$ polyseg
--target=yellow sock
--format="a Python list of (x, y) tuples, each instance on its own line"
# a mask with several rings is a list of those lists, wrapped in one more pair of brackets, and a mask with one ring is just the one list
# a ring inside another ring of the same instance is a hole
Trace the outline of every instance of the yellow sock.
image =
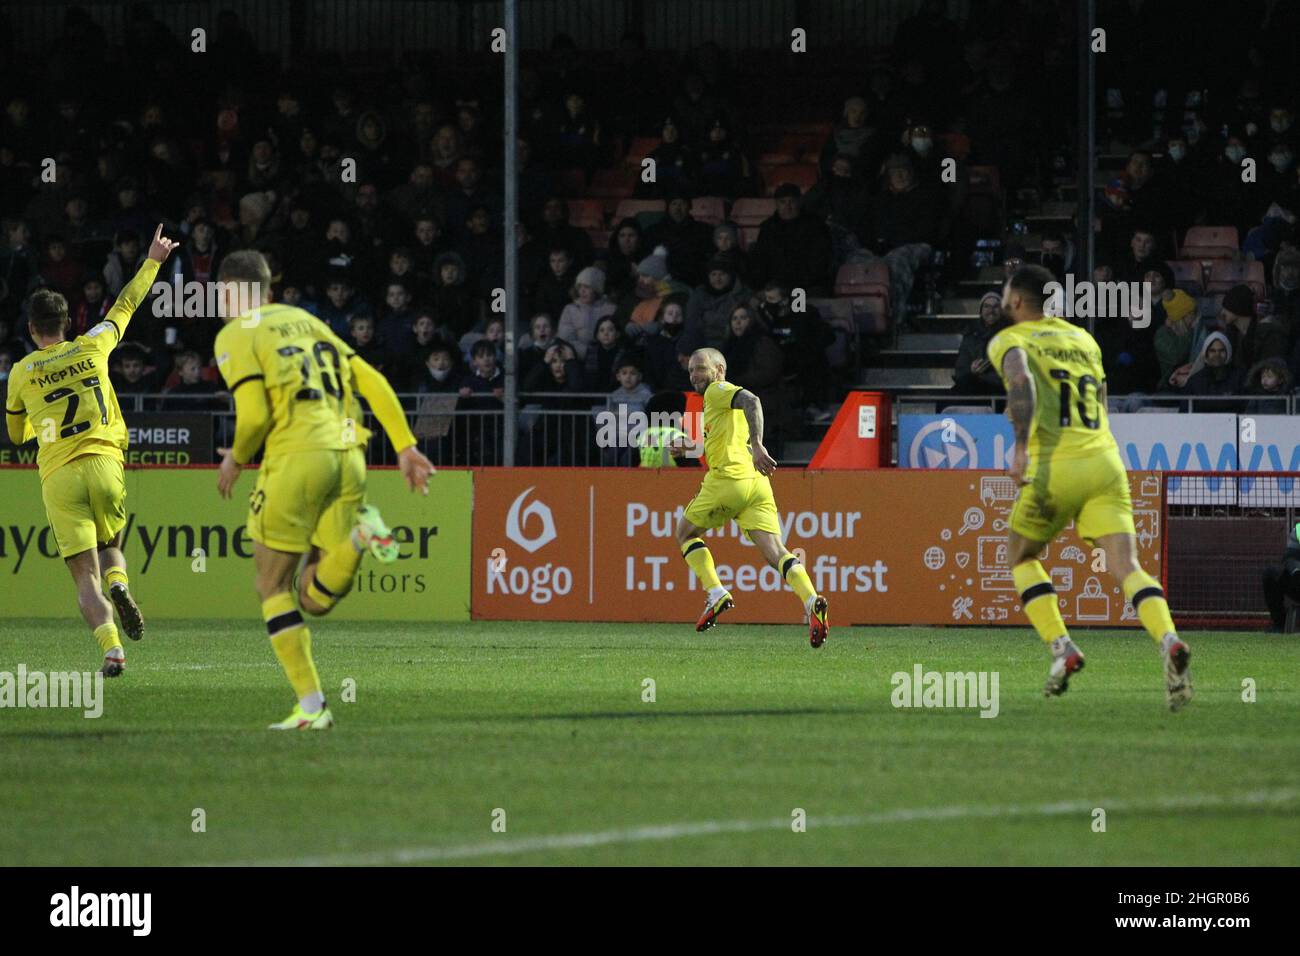
[(682, 548), (682, 554), (688, 565), (695, 574), (701, 585), (706, 589), (710, 589), (721, 586), (711, 554), (707, 546), (701, 538), (692, 538)]
[(790, 585), (805, 607), (812, 598), (816, 596), (816, 591), (806, 570), (795, 555), (787, 553), (780, 559), (779, 565), (782, 576)]
[(1020, 597), (1023, 609), (1037, 633), (1046, 644), (1069, 634), (1060, 614), (1055, 591), (1050, 578), (1038, 560), (1032, 558), (1013, 567), (1013, 580)]
[(1140, 568), (1126, 577), (1121, 586), (1126, 598), (1133, 606), (1142, 624), (1154, 641), (1159, 644), (1166, 634), (1177, 634), (1163, 590), (1155, 579)]
[(281, 592), (265, 600), (262, 605), (263, 615), (275, 654), (300, 701), (309, 694), (322, 694), (319, 677), (311, 655), (310, 633), (294, 603), (293, 597), (287, 592)]
[(94, 629), (94, 636), (103, 654), (107, 655), (113, 648), (121, 651), (123, 647), (119, 639), (117, 627), (112, 621)]
[(107, 590), (115, 584), (119, 584), (129, 587), (128, 575), (124, 567), (111, 567), (104, 570), (102, 574), (102, 578), (104, 590)]
[(363, 555), (348, 543), (324, 554), (317, 566), (312, 581), (308, 582), (307, 593), (316, 604), (326, 609), (331, 608), (349, 592)]

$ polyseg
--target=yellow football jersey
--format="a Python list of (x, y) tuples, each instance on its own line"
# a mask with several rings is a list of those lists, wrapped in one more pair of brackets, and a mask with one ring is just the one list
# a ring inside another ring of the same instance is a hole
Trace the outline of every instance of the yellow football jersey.
[(757, 473), (753, 463), (748, 423), (742, 411), (731, 407), (735, 396), (743, 389), (739, 386), (725, 381), (709, 384), (703, 395), (703, 419), (704, 451), (710, 472), (716, 476), (736, 479), (751, 478)]
[(323, 322), (304, 310), (274, 303), (227, 323), (218, 334), (214, 347), (218, 366), (231, 393), (254, 382), (266, 390), (273, 423), (265, 441), (264, 457), (308, 450), (327, 449), (341, 450), (366, 444), (371, 433), (361, 425), (360, 410), (354, 396), (350, 363), (354, 351)]
[(1043, 456), (1052, 459), (1085, 458), (1117, 447), (1109, 428), (1106, 408), (1100, 397), (1105, 378), (1100, 348), (1089, 333), (1062, 318), (1045, 317), (1007, 327), (992, 338), (987, 349), (988, 359), (999, 374), (1003, 374), (1002, 361), (1011, 348), (1023, 348), (1035, 384), (1036, 416), (1030, 427), (1027, 452), (1032, 462)]
[(147, 295), (160, 264), (147, 258), (131, 281), (125, 287), (103, 320), (81, 336), (35, 351), (16, 361), (11, 372), (6, 409), (9, 416), (26, 416), (27, 426), (38, 440), (38, 470), (42, 481), (65, 463), (86, 454), (103, 454), (123, 462), (129, 436), (108, 372), (109, 355), (119, 343), (132, 316)]

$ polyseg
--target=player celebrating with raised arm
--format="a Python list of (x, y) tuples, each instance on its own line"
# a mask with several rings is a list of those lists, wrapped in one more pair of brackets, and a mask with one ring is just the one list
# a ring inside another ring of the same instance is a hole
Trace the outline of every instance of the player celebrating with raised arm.
[[(249, 505), (247, 526), (254, 543), (256, 585), (271, 645), (299, 700), (290, 717), (269, 727), (276, 730), (328, 729), (334, 725), (311, 653), (310, 633), (301, 614), (324, 615), (350, 590), (365, 550), (385, 564), (398, 559), (398, 545), (376, 509), (365, 503), (365, 446), (371, 433), (357, 423), (359, 412), (353, 390), (365, 397), (399, 455), (399, 467), (410, 488), (427, 494), (433, 466), (418, 449), (399, 402), (388, 382), (321, 321), (297, 307), (270, 304), (271, 273), (261, 253), (240, 250), (225, 258), (219, 272), (225, 322), (214, 347), (220, 370), (236, 403), (236, 430), (232, 448), (223, 449), (217, 489), (227, 499), (241, 471), (265, 441), (265, 450)], [(292, 592), (293, 577), (301, 562), (297, 603)]]
[(1008, 397), (1007, 413), (1015, 432), (1015, 449), (1010, 473), (1020, 486), (1009, 520), (1008, 557), (1022, 605), (1039, 636), (1052, 647), (1053, 660), (1043, 693), (1049, 696), (1065, 693), (1071, 675), (1084, 667), (1084, 657), (1068, 635), (1051, 581), (1036, 556), (1073, 519), (1080, 538), (1103, 549), (1106, 565), (1164, 656), (1167, 700), (1170, 710), (1179, 710), (1192, 696), (1188, 646), (1178, 638), (1162, 588), (1138, 563), (1128, 477), (1107, 421), (1107, 397), (1101, 352), (1091, 335), (1062, 318), (1043, 315), (1046, 287), (1055, 277), (1042, 266), (1023, 266), (1008, 279), (1002, 293), (1002, 312), (1013, 323), (988, 342), (988, 359), (1004, 380)]
[(9, 382), (6, 422), (10, 439), (17, 445), (36, 437), (39, 445), (37, 464), (47, 516), (59, 550), (76, 584), (79, 607), (104, 656), (101, 673), (110, 678), (124, 673), (125, 656), (112, 615), (115, 606), (125, 632), (134, 641), (144, 634), (144, 619), (129, 591), (121, 533), (126, 521), (124, 455), (129, 435), (108, 373), (109, 354), (121, 341), (131, 317), (147, 295), (161, 264), (179, 244), (163, 237), (159, 223), (144, 262), (102, 321), (77, 338), (67, 341), (68, 305), (63, 295), (45, 289), (34, 292), (29, 301), (29, 332), (38, 349), (14, 365)]
[[(678, 521), (675, 536), (685, 560), (707, 591), (705, 610), (697, 622), (696, 630), (702, 632), (715, 625), (718, 617), (735, 605), (729, 592), (722, 586), (711, 554), (703, 539), (704, 532), (735, 519), (744, 533), (755, 544), (768, 564), (779, 572), (800, 599), (808, 616), (811, 647), (821, 647), (828, 633), (828, 603), (818, 594), (800, 560), (787, 550), (782, 539), (777, 510), (769, 478), (778, 465), (763, 446), (764, 415), (761, 402), (753, 393), (726, 381), (726, 358), (716, 349), (703, 348), (691, 354), (687, 368), (692, 387), (703, 396), (703, 450), (709, 467), (700, 489)], [(678, 458), (686, 450), (679, 445), (673, 451)]]

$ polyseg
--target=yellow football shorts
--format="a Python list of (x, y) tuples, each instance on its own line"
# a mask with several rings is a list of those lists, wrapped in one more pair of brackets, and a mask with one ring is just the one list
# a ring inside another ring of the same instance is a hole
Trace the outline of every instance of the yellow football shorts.
[(48, 475), (41, 486), (48, 520), (53, 530), (60, 555), (66, 559), (111, 541), (126, 524), (125, 502), (126, 491), (122, 461), (108, 455), (90, 454), (71, 460)]
[(1009, 526), (1011, 530), (1032, 541), (1045, 543), (1053, 539), (1070, 521), (1075, 520), (1078, 535), (1090, 544), (1099, 537), (1118, 533), (1135, 534), (1128, 477), (1117, 450), (1086, 458), (1038, 462), (1030, 483), (1020, 488), (1011, 512)]
[(307, 553), (313, 545), (327, 551), (346, 543), (365, 495), (365, 460), (359, 447), (346, 450), (315, 450), (277, 456), (261, 464), (255, 487), (249, 498), (248, 532), (254, 540), (274, 550), (292, 553)]
[(770, 480), (765, 476), (757, 474), (751, 479), (733, 479), (717, 477), (710, 473), (704, 478), (700, 490), (684, 511), (685, 518), (697, 527), (708, 529), (717, 528), (734, 519), (749, 538), (749, 531), (763, 531), (780, 535), (779, 519)]

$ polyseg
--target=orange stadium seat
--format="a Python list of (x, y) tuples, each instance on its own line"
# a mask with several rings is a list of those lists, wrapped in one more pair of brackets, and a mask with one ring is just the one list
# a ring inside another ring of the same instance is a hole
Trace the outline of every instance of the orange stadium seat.
[(834, 293), (836, 297), (882, 295), (888, 298), (890, 278), (888, 268), (883, 261), (876, 261), (869, 264), (854, 262), (847, 262), (838, 269), (834, 286)]
[(794, 183), (803, 193), (818, 182), (818, 170), (815, 164), (801, 163), (770, 167), (762, 169), (766, 195), (771, 196), (778, 187), (786, 183)]
[(725, 211), (724, 200), (720, 197), (697, 197), (692, 201), (690, 213), (691, 217), (698, 221), (713, 226), (721, 224), (725, 219)]
[(731, 212), (731, 220), (741, 227), (752, 226), (757, 227), (774, 214), (775, 210), (775, 201), (771, 198), (751, 198), (747, 197), (735, 200)]
[(1200, 296), (1205, 294), (1203, 267), (1200, 260), (1169, 260), (1168, 264), (1173, 272), (1175, 279), (1175, 286), (1193, 296)]
[(1239, 284), (1248, 285), (1258, 298), (1264, 298), (1267, 294), (1264, 265), (1258, 261), (1238, 261), (1217, 259), (1212, 262), (1205, 293), (1212, 295), (1222, 294)]
[(1185, 234), (1179, 257), (1183, 259), (1231, 259), (1236, 257), (1239, 249), (1239, 232), (1234, 226), (1194, 226), (1189, 228)]
[(589, 198), (567, 199), (570, 225), (584, 229), (597, 229), (603, 227), (605, 223), (605, 213), (603, 205), (599, 199)]

